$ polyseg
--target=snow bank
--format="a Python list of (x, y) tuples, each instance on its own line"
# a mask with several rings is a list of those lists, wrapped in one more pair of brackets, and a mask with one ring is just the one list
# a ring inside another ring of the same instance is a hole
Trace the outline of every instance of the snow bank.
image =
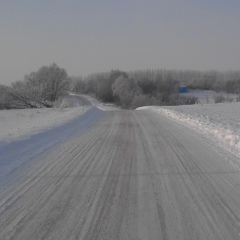
[(31, 109), (9, 110), (0, 110), (0, 141), (5, 141), (9, 142), (14, 140), (18, 140), (51, 128), (63, 124), (72, 119), (86, 112), (90, 108), (85, 106), (80, 107), (66, 108), (41, 109)]
[(226, 101), (232, 99), (233, 102), (237, 102), (236, 101), (238, 97), (238, 94), (234, 94), (223, 92), (217, 92), (210, 90), (190, 90), (186, 93), (180, 93), (181, 96), (190, 97), (197, 97), (199, 102), (200, 103), (204, 104), (215, 103), (215, 98), (219, 96), (223, 96), (226, 100)]
[(194, 130), (201, 134), (203, 134), (209, 139), (226, 150), (229, 151), (238, 157), (240, 157), (240, 103), (226, 103), (224, 104), (219, 104), (195, 105), (185, 106), (163, 107), (151, 107), (151, 109), (158, 112), (171, 119), (181, 123), (185, 125), (185, 126)]

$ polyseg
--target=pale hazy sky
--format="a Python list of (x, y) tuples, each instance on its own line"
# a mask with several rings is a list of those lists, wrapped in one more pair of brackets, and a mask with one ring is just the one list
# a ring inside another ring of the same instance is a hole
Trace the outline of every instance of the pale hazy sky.
[(97, 72), (109, 71), (113, 69), (128, 70), (168, 68), (169, 69), (224, 70), (240, 70), (240, 0), (0, 0), (0, 84), (9, 84), (14, 81), (23, 79), (24, 75), (37, 70), (44, 65), (49, 65), (54, 62), (59, 66), (65, 68), (70, 76), (75, 75), (86, 75)]

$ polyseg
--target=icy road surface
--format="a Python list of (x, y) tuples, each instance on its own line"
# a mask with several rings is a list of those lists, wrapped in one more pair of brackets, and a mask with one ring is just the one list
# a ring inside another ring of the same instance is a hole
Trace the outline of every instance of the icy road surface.
[(102, 111), (93, 107), (87, 113), (56, 130), (44, 133), (40, 136), (1, 146), (1, 170), (1, 180), (5, 182), (0, 189), (0, 239), (7, 240), (50, 240), (54, 239), (63, 240), (91, 240), (136, 239), (140, 240), (163, 239), (192, 239), (212, 239), (223, 240), (240, 239), (240, 172), (213, 149), (208, 146), (203, 142), (202, 138), (156, 112), (150, 110), (134, 111)]

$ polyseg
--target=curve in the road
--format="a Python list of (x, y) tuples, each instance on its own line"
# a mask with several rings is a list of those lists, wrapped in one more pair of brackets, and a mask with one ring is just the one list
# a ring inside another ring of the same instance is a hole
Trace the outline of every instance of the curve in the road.
[(81, 134), (77, 133), (66, 141), (38, 159), (21, 177), (21, 181), (13, 183), (0, 194), (0, 239), (24, 240), (37, 239), (80, 239), (84, 240), (131, 239), (172, 239), (215, 239), (219, 240), (232, 239), (239, 239), (240, 233), (240, 174), (216, 152), (204, 144), (198, 136), (185, 131), (179, 126), (163, 117), (161, 117), (150, 111), (113, 111), (102, 113), (98, 121)]

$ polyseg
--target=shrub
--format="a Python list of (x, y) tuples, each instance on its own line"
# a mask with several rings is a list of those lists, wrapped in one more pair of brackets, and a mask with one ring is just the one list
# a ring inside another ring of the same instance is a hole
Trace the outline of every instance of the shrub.
[(236, 100), (238, 101), (236, 102), (240, 102), (240, 93), (239, 95)]
[(216, 95), (214, 99), (215, 103), (222, 103), (226, 101), (226, 98), (222, 95), (217, 95), (217, 97)]

